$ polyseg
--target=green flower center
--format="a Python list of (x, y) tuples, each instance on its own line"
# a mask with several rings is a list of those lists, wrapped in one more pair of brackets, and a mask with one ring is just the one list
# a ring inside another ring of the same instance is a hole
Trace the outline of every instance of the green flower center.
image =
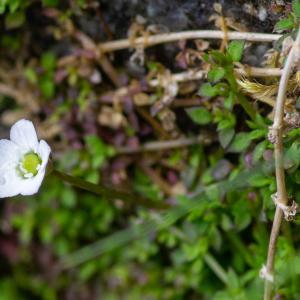
[(28, 153), (24, 155), (23, 159), (20, 164), (20, 170), (22, 174), (25, 177), (29, 177), (24, 175), (31, 174), (34, 176), (38, 173), (38, 169), (41, 164), (42, 161), (40, 157), (35, 153)]

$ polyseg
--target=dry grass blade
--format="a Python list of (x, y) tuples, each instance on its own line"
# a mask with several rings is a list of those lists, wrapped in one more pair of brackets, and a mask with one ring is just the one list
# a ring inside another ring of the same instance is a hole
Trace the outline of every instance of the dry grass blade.
[(237, 80), (237, 81), (239, 85), (242, 89), (245, 92), (255, 99), (262, 102), (267, 104), (273, 107), (275, 106), (275, 96), (277, 92), (278, 88), (278, 84), (269, 85), (265, 85), (245, 79), (240, 79), (242, 80)]
[[(253, 98), (259, 101), (267, 104), (274, 108), (275, 104), (275, 99), (278, 89), (279, 83), (272, 84), (270, 85), (266, 85), (243, 78), (244, 79), (237, 80), (238, 84), (244, 92), (251, 96)], [(300, 81), (300, 72), (297, 72), (295, 76), (288, 81), (287, 86), (288, 90), (293, 93), (298, 88)]]

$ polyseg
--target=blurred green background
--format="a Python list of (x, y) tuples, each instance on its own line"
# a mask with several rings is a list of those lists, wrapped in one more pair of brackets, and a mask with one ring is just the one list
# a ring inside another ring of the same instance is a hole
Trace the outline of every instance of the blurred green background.
[[(273, 145), (266, 139), (272, 108), (266, 104), (251, 100), (238, 87), (233, 69), (238, 62), (261, 67), (264, 53), (282, 45), (247, 45), (240, 41), (229, 44), (226, 51), (220, 51), (218, 42), (193, 41), (159, 45), (140, 52), (134, 48), (101, 55), (99, 43), (129, 36), (133, 39), (144, 34), (193, 29), (217, 29), (209, 16), (218, 19), (221, 15), (210, 1), (120, 1), (0, 0), (0, 132), (2, 138), (7, 138), (10, 126), (20, 118), (32, 119), (41, 138), (46, 139), (52, 148), (52, 161), (57, 169), (94, 183), (132, 193), (132, 203), (116, 199), (112, 201), (72, 187), (51, 175), (47, 176), (38, 194), (30, 197), (16, 197), (0, 201), (0, 300), (39, 299), (45, 300), (140, 299), (262, 299), (263, 282), (259, 277), (259, 271), (265, 262), (271, 222), (275, 210), (270, 196), (276, 191), (272, 161)], [(298, 219), (293, 223), (285, 223), (279, 241), (276, 263), (276, 299), (300, 299), (299, 276), (300, 272)], [(275, 23), (291, 11), (290, 2), (266, 1), (222, 1), (224, 15), (249, 31), (272, 32)], [(296, 128), (288, 132), (285, 142), (288, 193), (299, 199), (300, 130)], [(176, 95), (170, 96), (172, 82), (153, 88), (146, 81), (193, 68), (211, 69), (207, 80), (189, 81), (175, 86)], [(165, 211), (144, 207), (135, 202), (134, 192), (159, 203), (167, 203), (170, 207)], [(282, 29), (288, 33), (298, 21), (296, 17)], [(278, 84), (278, 78), (266, 78), (261, 84)], [(257, 13), (251, 15), (240, 2), (251, 5)], [(299, 94), (296, 87), (289, 96), (297, 100)], [(149, 146), (148, 142), (154, 142), (154, 151), (144, 151)], [(263, 9), (268, 11), (265, 19), (257, 14)], [(155, 103), (163, 104), (156, 114), (157, 107)], [(170, 104), (162, 103), (161, 99), (170, 100)], [(283, 60), (276, 61), (279, 68)]]

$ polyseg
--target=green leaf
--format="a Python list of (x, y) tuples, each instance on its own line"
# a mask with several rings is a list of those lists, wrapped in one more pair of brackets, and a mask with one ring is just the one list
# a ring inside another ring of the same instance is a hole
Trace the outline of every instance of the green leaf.
[(87, 4), (87, 1), (89, 0), (76, 0), (77, 5), (82, 8), (85, 8)]
[(247, 149), (251, 142), (251, 138), (249, 133), (242, 132), (237, 134), (232, 142), (229, 147), (228, 151), (230, 152), (234, 152), (238, 153), (243, 151)]
[(147, 64), (147, 66), (149, 70), (149, 71), (156, 72), (159, 70), (159, 63), (153, 61), (149, 61)]
[(49, 78), (48, 76), (41, 78), (39, 85), (41, 91), (44, 97), (48, 99), (53, 97), (55, 93), (55, 85), (52, 78)]
[(211, 82), (216, 82), (220, 80), (224, 77), (225, 73), (225, 72), (224, 68), (220, 67), (215, 67), (217, 68), (214, 68), (209, 71), (207, 77), (208, 75), (208, 80)]
[(256, 146), (253, 152), (253, 163), (257, 163), (261, 157), (262, 157), (264, 152), (266, 149), (268, 142), (265, 140), (263, 141), (256, 145)]
[(94, 261), (92, 261), (84, 264), (79, 270), (79, 275), (80, 279), (86, 281), (92, 277), (97, 271), (98, 266), (97, 265)]
[(292, 177), (295, 183), (296, 182), (298, 184), (300, 184), (300, 170), (297, 170), (293, 175)]
[(12, 13), (16, 12), (16, 10), (20, 7), (21, 3), (22, 0), (10, 0), (9, 3), (9, 9), (10, 13)]
[(209, 83), (205, 83), (201, 85), (199, 92), (200, 95), (205, 97), (209, 97), (209, 98), (213, 97), (217, 95), (217, 92), (215, 88)]
[(44, 6), (54, 7), (58, 6), (59, 2), (59, 0), (43, 0), (42, 2)]
[(195, 244), (183, 244), (183, 251), (186, 257), (187, 261), (191, 261), (199, 257), (200, 253), (200, 247), (196, 247), (200, 245), (197, 245), (195, 248)]
[(21, 44), (20, 39), (17, 38), (11, 35), (6, 35), (2, 34), (1, 41), (1, 46), (2, 46), (9, 49), (9, 50), (13, 52), (14, 51), (18, 51), (16, 50), (20, 49)]
[(255, 129), (264, 129), (266, 132), (266, 130), (268, 126), (267, 122), (266, 124), (263, 118), (258, 114), (256, 114), (255, 119), (253, 121), (249, 120), (247, 120), (245, 121), (249, 128), (254, 130)]
[(275, 26), (274, 30), (277, 31), (281, 31), (289, 29), (291, 29), (295, 26), (293, 17), (290, 14), (288, 17), (279, 21), (275, 24)]
[(234, 217), (234, 223), (238, 230), (242, 230), (244, 229), (250, 224), (251, 220), (251, 216), (247, 204), (244, 199), (239, 199), (233, 203), (231, 210)]
[(51, 52), (48, 52), (44, 53), (41, 59), (41, 63), (44, 70), (48, 71), (52, 71), (56, 66), (56, 56)]
[(224, 129), (219, 131), (218, 136), (219, 136), (219, 140), (221, 145), (224, 149), (229, 145), (232, 140), (234, 136), (235, 132), (234, 128), (226, 128)]
[(6, 15), (5, 20), (5, 25), (7, 29), (12, 29), (20, 27), (25, 21), (25, 15), (23, 11), (17, 11), (17, 12), (10, 14)]
[(230, 111), (231, 111), (235, 102), (235, 95), (234, 93), (230, 91), (228, 95), (224, 100), (224, 107)]
[(256, 129), (252, 131), (251, 130), (250, 137), (252, 140), (260, 138), (265, 136), (266, 133), (266, 129)]
[(242, 57), (243, 53), (244, 46), (245, 42), (243, 41), (232, 41), (229, 45), (227, 51), (227, 52), (233, 61), (240, 61)]
[(208, 186), (207, 186), (205, 190), (205, 193), (209, 200), (214, 201), (218, 201), (216, 200), (220, 199), (220, 192), (221, 192), (218, 185), (216, 184), (212, 184)]
[(210, 111), (203, 107), (198, 107), (200, 108), (192, 108), (186, 109), (186, 111), (189, 116), (194, 122), (198, 124), (203, 125), (210, 123), (212, 120), (212, 116), (210, 112)]
[(8, 0), (0, 0), (0, 14), (3, 14), (5, 11), (7, 3), (8, 5)]
[(227, 96), (229, 89), (228, 85), (226, 83), (222, 83), (222, 82), (217, 84), (213, 87), (217, 95), (226, 96)]
[(242, 106), (245, 111), (250, 117), (253, 120), (255, 120), (257, 115), (257, 113), (253, 106), (243, 94), (239, 93), (237, 97), (238, 97), (239, 104)]
[(259, 173), (254, 173), (248, 180), (249, 184), (253, 187), (262, 187), (268, 185), (269, 185), (272, 180), (272, 178), (263, 174)]
[(0, 285), (1, 294), (0, 296), (0, 300), (8, 300), (10, 299), (19, 300), (23, 298), (19, 295), (18, 290), (16, 286), (16, 283), (11, 279), (7, 277), (5, 277), (1, 280)]
[(65, 187), (62, 191), (60, 195), (60, 197), (62, 205), (68, 208), (74, 208), (76, 204), (77, 194), (76, 196), (75, 190), (69, 187)]
[(229, 288), (234, 290), (238, 290), (240, 286), (239, 278), (235, 272), (230, 268), (228, 272), (228, 284)]
[(219, 51), (215, 50), (211, 50), (213, 51), (210, 51), (209, 61), (208, 62), (217, 64), (218, 65), (224, 65), (228, 64), (228, 59), (224, 54)]
[(300, 16), (300, 0), (293, 0), (292, 5), (292, 9), (295, 15), (299, 18)]
[(225, 116), (222, 116), (222, 118), (218, 119), (218, 124), (217, 129), (218, 131), (221, 130), (228, 128), (233, 128), (235, 126), (236, 122), (236, 118), (234, 114), (229, 114)]
[(291, 166), (297, 165), (297, 167), (300, 163), (300, 143), (296, 141), (288, 148), (284, 156), (284, 161), (286, 166), (293, 167)]
[(101, 167), (108, 157), (109, 157), (113, 156), (115, 152), (113, 148), (111, 146), (107, 145), (97, 136), (93, 135), (90, 135), (85, 137), (85, 141), (87, 146), (87, 148), (92, 157), (92, 165), (94, 169)]
[(24, 70), (24, 74), (26, 78), (30, 83), (35, 84), (37, 83), (38, 79), (37, 75), (34, 69), (30, 68), (27, 68)]

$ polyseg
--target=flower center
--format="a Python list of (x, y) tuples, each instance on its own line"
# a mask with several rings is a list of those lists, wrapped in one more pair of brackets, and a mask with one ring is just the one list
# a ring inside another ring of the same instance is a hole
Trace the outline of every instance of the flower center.
[(34, 176), (37, 174), (42, 161), (40, 157), (35, 153), (31, 153), (33, 152), (25, 154), (21, 162), (20, 163), (19, 168), (21, 173), (25, 178), (29, 178)]

